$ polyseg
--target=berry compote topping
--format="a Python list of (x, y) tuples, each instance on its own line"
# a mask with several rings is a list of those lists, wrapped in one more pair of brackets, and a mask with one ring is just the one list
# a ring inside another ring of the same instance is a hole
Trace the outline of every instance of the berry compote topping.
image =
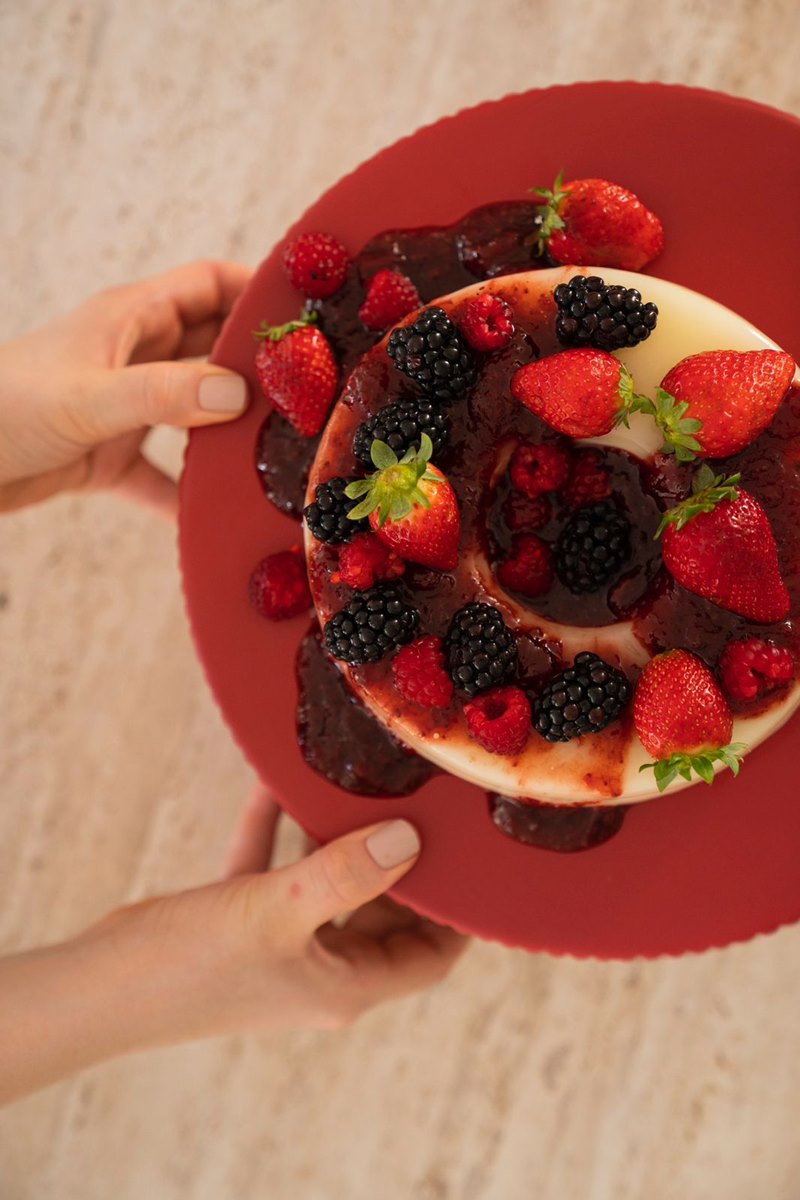
[(622, 827), (627, 807), (620, 805), (609, 808), (584, 807), (574, 808), (543, 804), (490, 793), (488, 797), (491, 819), (498, 830), (515, 840), (541, 849), (564, 853), (586, 850), (600, 845), (616, 835)]

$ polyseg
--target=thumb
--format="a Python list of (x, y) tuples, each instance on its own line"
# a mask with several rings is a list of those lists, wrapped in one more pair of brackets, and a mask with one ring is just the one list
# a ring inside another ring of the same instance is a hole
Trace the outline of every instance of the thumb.
[(280, 871), (295, 929), (309, 935), (322, 925), (363, 905), (385, 892), (412, 867), (420, 852), (420, 839), (415, 827), (405, 820), (393, 820), (359, 830), (329, 843), (306, 858)]
[(91, 443), (97, 443), (143, 427), (163, 424), (183, 428), (221, 422), (241, 414), (248, 402), (247, 383), (241, 375), (205, 363), (162, 361), (100, 371), (80, 398), (79, 411), (74, 411), (83, 433)]

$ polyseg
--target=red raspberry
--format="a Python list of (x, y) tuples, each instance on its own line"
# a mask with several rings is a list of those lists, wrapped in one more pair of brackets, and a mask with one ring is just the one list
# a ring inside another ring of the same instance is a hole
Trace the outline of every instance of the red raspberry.
[(595, 450), (585, 449), (577, 451), (573, 460), (572, 469), (567, 483), (561, 490), (562, 497), (569, 506), (576, 508), (611, 497), (611, 487), (608, 468), (604, 466), (602, 452)]
[(308, 610), (311, 604), (311, 597), (307, 580), (304, 559), (299, 547), (295, 546), (288, 550), (278, 552), (265, 557), (257, 566), (250, 577), (249, 586), (250, 601), (260, 614), (272, 620), (280, 620), (292, 617)]
[(395, 686), (404, 698), (427, 708), (444, 708), (450, 703), (454, 690), (453, 682), (445, 667), (445, 661), (442, 638), (434, 636), (427, 636), (413, 642), (399, 650), (392, 660), (392, 669)]
[(414, 284), (408, 277), (395, 270), (387, 269), (378, 272), (370, 281), (365, 299), (359, 310), (359, 316), (364, 325), (370, 330), (381, 331), (396, 323), (421, 305), (421, 300)]
[(373, 534), (364, 532), (356, 535), (350, 542), (343, 545), (339, 551), (339, 569), (331, 575), (332, 582), (342, 582), (358, 590), (370, 588), (379, 580), (385, 580), (399, 577), (405, 570), (405, 564), (399, 555), (388, 545)]
[(503, 518), (508, 528), (513, 531), (540, 529), (549, 522), (552, 516), (552, 504), (547, 495), (543, 494), (534, 499), (513, 491), (508, 494), (503, 507)]
[(795, 665), (791, 652), (758, 638), (733, 640), (726, 645), (718, 664), (718, 671), (723, 687), (733, 700), (749, 700), (791, 682), (795, 675)]
[(512, 554), (500, 564), (497, 573), (499, 579), (503, 586), (531, 597), (539, 596), (549, 591), (553, 583), (554, 575), (551, 550), (548, 544), (534, 533), (519, 533), (512, 538)]
[(569, 474), (570, 462), (568, 454), (558, 446), (546, 444), (521, 443), (515, 450), (510, 460), (510, 475), (512, 486), (518, 491), (531, 498), (535, 498), (544, 492), (558, 490), (567, 480)]
[(485, 292), (467, 302), (460, 316), (459, 322), (462, 333), (471, 347), (479, 351), (491, 351), (502, 348), (509, 344), (514, 333), (513, 312), (508, 303), (499, 297)]
[(345, 248), (335, 237), (325, 233), (306, 233), (298, 236), (286, 245), (283, 255), (283, 266), (292, 285), (309, 299), (324, 299), (331, 296), (340, 289), (345, 280), (350, 259)]
[(527, 695), (519, 688), (511, 686), (491, 689), (465, 704), (464, 711), (469, 734), (491, 753), (512, 756), (518, 755), (524, 748), (531, 730), (531, 706)]

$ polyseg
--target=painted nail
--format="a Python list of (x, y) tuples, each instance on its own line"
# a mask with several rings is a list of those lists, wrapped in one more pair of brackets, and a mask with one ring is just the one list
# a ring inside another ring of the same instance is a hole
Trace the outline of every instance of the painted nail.
[(242, 411), (247, 403), (248, 394), (246, 381), (240, 376), (232, 373), (221, 374), (216, 373), (205, 375), (200, 382), (198, 390), (198, 405), (205, 411), (221, 413), (232, 413)]
[(382, 869), (392, 869), (417, 855), (421, 847), (420, 838), (415, 828), (406, 820), (394, 820), (383, 825), (372, 833), (366, 840), (366, 848), (373, 859)]

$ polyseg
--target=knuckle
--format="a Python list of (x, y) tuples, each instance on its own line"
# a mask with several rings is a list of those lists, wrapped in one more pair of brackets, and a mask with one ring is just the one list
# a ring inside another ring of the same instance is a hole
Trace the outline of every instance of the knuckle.
[(362, 900), (365, 889), (365, 880), (359, 868), (356, 856), (352, 854), (348, 846), (330, 845), (317, 854), (320, 884), (321, 890), (345, 907), (359, 904)]
[(180, 410), (181, 375), (177, 364), (169, 362), (149, 364), (142, 374), (142, 392), (141, 397), (142, 417), (146, 424), (155, 425), (178, 414)]

